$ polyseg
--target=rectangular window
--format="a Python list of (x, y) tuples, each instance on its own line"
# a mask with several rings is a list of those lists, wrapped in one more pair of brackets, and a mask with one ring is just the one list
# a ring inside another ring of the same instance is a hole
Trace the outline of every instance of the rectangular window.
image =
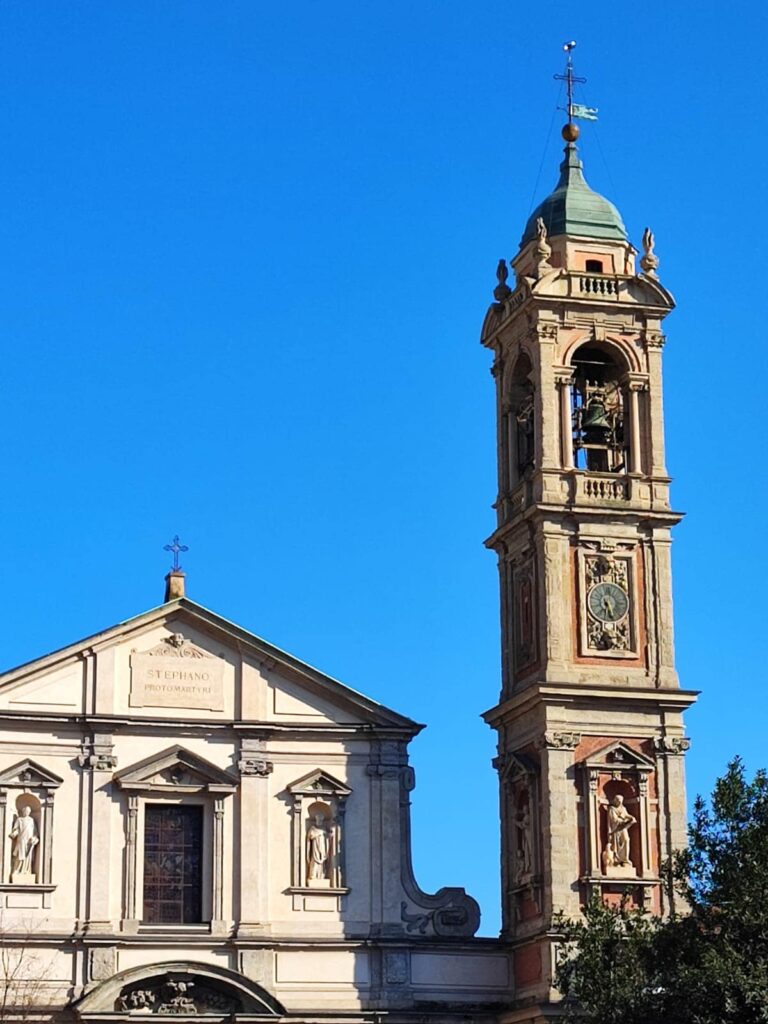
[(147, 804), (145, 808), (143, 918), (147, 923), (199, 923), (202, 919), (202, 856), (203, 808), (199, 806), (172, 806)]

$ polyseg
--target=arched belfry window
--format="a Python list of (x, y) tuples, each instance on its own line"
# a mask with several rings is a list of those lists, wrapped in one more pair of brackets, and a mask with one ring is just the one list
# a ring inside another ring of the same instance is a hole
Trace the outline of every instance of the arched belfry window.
[(523, 478), (527, 470), (534, 466), (535, 452), (534, 400), (534, 389), (532, 381), (532, 364), (526, 353), (520, 353), (509, 379), (505, 405), (503, 446), (505, 454), (506, 485), (510, 490)]
[(628, 471), (628, 439), (626, 427), (626, 394), (622, 382), (626, 369), (605, 346), (586, 344), (577, 350), (573, 358), (572, 410), (573, 461), (576, 468), (597, 472), (624, 473)]

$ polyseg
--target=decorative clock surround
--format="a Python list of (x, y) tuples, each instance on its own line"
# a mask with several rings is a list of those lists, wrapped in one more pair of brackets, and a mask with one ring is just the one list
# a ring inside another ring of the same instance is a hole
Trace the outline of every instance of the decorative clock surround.
[(612, 658), (636, 658), (638, 654), (638, 630), (634, 546), (626, 544), (618, 546), (593, 544), (586, 548), (580, 548), (578, 554), (578, 587), (579, 648), (582, 655)]

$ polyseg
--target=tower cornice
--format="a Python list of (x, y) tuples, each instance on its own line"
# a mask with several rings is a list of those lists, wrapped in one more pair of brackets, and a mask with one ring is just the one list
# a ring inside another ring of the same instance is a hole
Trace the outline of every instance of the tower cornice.
[[(591, 711), (619, 712), (625, 710), (649, 709), (656, 711), (663, 709), (668, 712), (681, 713), (694, 705), (701, 691), (670, 688), (572, 683), (532, 683), (514, 695), (484, 712), (481, 716), (486, 723), (496, 728), (525, 714), (543, 704), (564, 709), (571, 707), (587, 708)], [(653, 734), (653, 728), (649, 725), (648, 734)], [(605, 734), (605, 727), (597, 733)]]

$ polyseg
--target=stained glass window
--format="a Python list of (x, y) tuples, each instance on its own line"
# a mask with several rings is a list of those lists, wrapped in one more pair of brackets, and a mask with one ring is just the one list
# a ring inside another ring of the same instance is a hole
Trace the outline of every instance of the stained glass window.
[(197, 923), (202, 921), (201, 893), (202, 887), (202, 840), (203, 808), (199, 806), (174, 806), (149, 804), (145, 806), (143, 918), (150, 923)]

